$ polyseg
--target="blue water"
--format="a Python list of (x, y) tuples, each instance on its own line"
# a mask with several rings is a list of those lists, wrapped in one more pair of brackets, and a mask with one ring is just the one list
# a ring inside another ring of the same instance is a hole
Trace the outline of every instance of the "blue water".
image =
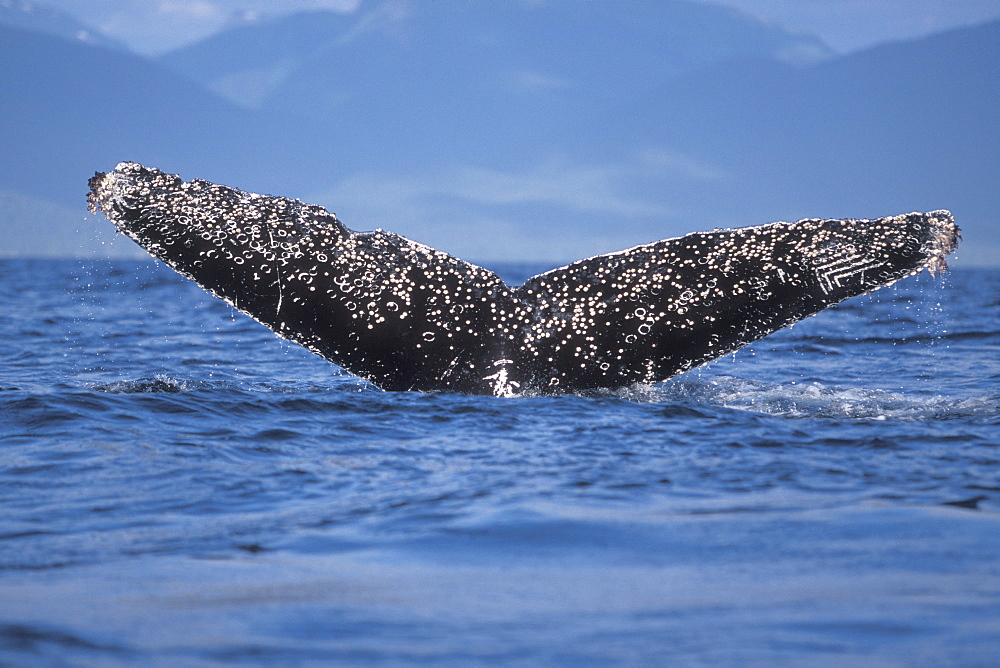
[[(1000, 649), (1000, 271), (953, 271), (941, 280), (922, 275), (823, 313), (709, 366), (656, 386), (593, 395), (511, 399), (381, 392), (276, 336), (161, 266), (142, 262), (2, 261), (0, 279), (0, 665), (61, 665), (606, 664), (990, 665)], [(512, 281), (545, 267), (498, 267)]]

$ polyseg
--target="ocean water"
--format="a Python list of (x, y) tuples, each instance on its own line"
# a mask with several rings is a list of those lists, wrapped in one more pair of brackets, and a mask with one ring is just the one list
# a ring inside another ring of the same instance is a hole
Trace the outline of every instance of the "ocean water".
[[(937, 280), (925, 274), (829, 310), (737, 353), (659, 385), (590, 395), (509, 399), (380, 391), (276, 336), (160, 265), (142, 262), (1, 261), (0, 286), (0, 665), (403, 665), (612, 665), (617, 664), (996, 665), (1000, 639), (1000, 271), (956, 270)], [(512, 282), (548, 267), (495, 267)]]

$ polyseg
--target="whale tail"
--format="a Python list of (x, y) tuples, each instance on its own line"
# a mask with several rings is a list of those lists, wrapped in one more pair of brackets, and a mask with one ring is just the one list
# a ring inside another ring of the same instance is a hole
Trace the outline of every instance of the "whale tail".
[(494, 273), (386, 231), (353, 232), (323, 208), (280, 197), (254, 194), (200, 180), (190, 181), (135, 163), (120, 163), (113, 172), (96, 174), (90, 181), (89, 207), (101, 210), (118, 228), (158, 259), (283, 336), (386, 389), (497, 394), (560, 393), (659, 381), (725, 354), (840, 301), (880, 288), (921, 270), (942, 271), (960, 236), (950, 212), (936, 211), (868, 220), (805, 220), (691, 234), (580, 261), (533, 277), (517, 288), (505, 285)]
[(923, 268), (939, 269), (957, 241), (958, 231), (949, 212), (938, 211), (872, 220), (806, 220), (692, 234), (581, 261), (528, 280), (518, 291), (531, 297), (536, 306), (536, 317), (528, 340), (533, 359), (554, 386), (617, 386), (637, 382), (654, 382), (719, 357), (834, 304), (890, 284)]

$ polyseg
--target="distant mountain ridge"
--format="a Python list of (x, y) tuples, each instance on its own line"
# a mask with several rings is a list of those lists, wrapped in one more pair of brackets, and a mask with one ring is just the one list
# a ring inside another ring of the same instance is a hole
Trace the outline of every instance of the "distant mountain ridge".
[[(63, 229), (76, 229), (85, 212), (86, 179), (97, 169), (107, 169), (123, 159), (135, 159), (190, 174), (264, 189), (269, 186), (289, 192), (307, 183), (296, 169), (289, 168), (314, 153), (312, 141), (301, 141), (299, 131), (286, 128), (283, 120), (238, 108), (222, 98), (144, 58), (129, 53), (0, 24), (0, 119), (0, 202), (50, 202), (49, 211), (78, 211), (79, 215), (62, 221)], [(23, 204), (0, 211), (0, 223), (7, 235), (0, 252), (29, 256), (36, 247), (51, 255), (61, 249), (73, 255), (74, 242), (71, 234), (42, 243), (33, 239), (36, 229), (53, 229), (33, 222)]]
[[(233, 30), (186, 52), (193, 60), (181, 67), (179, 53), (157, 63), (128, 53), (0, 25), (0, 146), (0, 201), (18, 202), (19, 215), (0, 211), (0, 224), (11, 227), (7, 248), (31, 249), (32, 224), (24, 218), (25, 202), (49, 201), (55, 211), (82, 210), (85, 178), (122, 160), (138, 160), (190, 178), (205, 178), (252, 190), (295, 196), (327, 206), (355, 230), (383, 227), (473, 260), (494, 258), (567, 260), (698, 229), (812, 216), (872, 217), (916, 209), (952, 208), (966, 233), (960, 256), (994, 265), (1000, 254), (998, 163), (1000, 21), (814, 62), (790, 64), (774, 49), (756, 57), (694, 57), (672, 70), (651, 60), (659, 29), (639, 10), (605, 32), (618, 50), (602, 70), (593, 63), (610, 52), (587, 35), (595, 17), (551, 23), (561, 9), (532, 14), (534, 39), (508, 62), (526, 13), (505, 14), (493, 3), (463, 3), (466, 13), (447, 20), (433, 11), (408, 17), (316, 14), (282, 21), (274, 43), (247, 50), (265, 24)], [(260, 108), (239, 106), (179, 73), (204, 60), (204, 78), (237, 77), (256, 71), (274, 78), (258, 89)], [(690, 44), (712, 41), (689, 26)]]
[(7, 121), (2, 129), (4, 150), (4, 183), (66, 203), (80, 192), (79, 179), (97, 166), (121, 159), (121, 155), (135, 155), (146, 160), (167, 159), (177, 165), (190, 161), (204, 166), (231, 161), (255, 141), (241, 142), (233, 126), (249, 128), (260, 125), (261, 117), (233, 106), (229, 102), (139, 56), (0, 25), (0, 89), (10, 93), (0, 98), (0, 113)]
[(610, 114), (619, 127), (599, 141), (601, 124), (589, 132), (596, 151), (655, 143), (688, 154), (739, 177), (715, 184), (694, 210), (715, 206), (725, 221), (738, 214), (751, 201), (785, 217), (816, 215), (838, 217), (867, 212), (883, 214), (899, 209), (953, 207), (960, 219), (996, 220), (999, 201), (991, 184), (1000, 173), (1000, 21), (954, 30), (911, 41), (884, 45), (801, 69), (765, 62), (726, 63), (712, 71), (677, 80)]
[(48, 5), (27, 0), (0, 0), (0, 25), (32, 31), (86, 44), (124, 51), (128, 50), (124, 44), (86, 26), (69, 13)]
[[(353, 14), (325, 11), (305, 12), (236, 28), (162, 56), (160, 62), (240, 104), (307, 114), (326, 113), (359, 96), (377, 74), (380, 86), (393, 90), (403, 87), (419, 61), (423, 80), (433, 83), (441, 75), (450, 85), (478, 93), (475, 77), (485, 77), (483, 89), (546, 88), (592, 96), (628, 94), (645, 86), (647, 80), (664, 80), (721, 61), (746, 58), (766, 58), (808, 65), (833, 56), (829, 48), (814, 36), (796, 34), (728, 8), (686, 0), (634, 0), (625, 6), (613, 0), (594, 0), (585, 3), (556, 0), (544, 3), (501, 3), (473, 0), (460, 3), (424, 2), (410, 4), (366, 2)], [(306, 91), (317, 103), (313, 108), (288, 103)], [(451, 97), (447, 88), (435, 92)]]
[(356, 13), (309, 12), (233, 29), (159, 58), (160, 63), (204, 85), (239, 105), (283, 116), (308, 118), (328, 128), (342, 128), (354, 137), (350, 145), (338, 144), (332, 148), (388, 165), (414, 165), (416, 160), (482, 162), (493, 168), (504, 168), (537, 152), (562, 149), (551, 143), (578, 120), (678, 77), (728, 60), (751, 58), (808, 64), (828, 58), (833, 54), (818, 38), (794, 33), (728, 8), (685, 0), (637, 0), (624, 6), (615, 0), (595, 0), (591, 2), (502, 3), (474, 0), (467, 2), (363, 3)]

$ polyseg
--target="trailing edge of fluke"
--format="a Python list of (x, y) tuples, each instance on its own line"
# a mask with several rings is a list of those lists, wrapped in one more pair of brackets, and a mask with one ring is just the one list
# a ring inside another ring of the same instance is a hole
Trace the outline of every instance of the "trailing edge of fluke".
[(914, 213), (870, 220), (813, 219), (694, 233), (584, 260), (533, 277), (516, 287), (506, 285), (492, 272), (387, 231), (353, 232), (322, 207), (280, 197), (255, 194), (201, 180), (190, 180), (125, 161), (109, 172), (90, 178), (90, 210), (100, 209), (118, 228), (156, 258), (281, 335), (387, 390), (449, 391), (504, 396), (562, 393), (656, 382), (726, 354), (838, 302), (883, 287), (926, 268), (937, 272), (956, 245), (960, 234), (949, 211)]

